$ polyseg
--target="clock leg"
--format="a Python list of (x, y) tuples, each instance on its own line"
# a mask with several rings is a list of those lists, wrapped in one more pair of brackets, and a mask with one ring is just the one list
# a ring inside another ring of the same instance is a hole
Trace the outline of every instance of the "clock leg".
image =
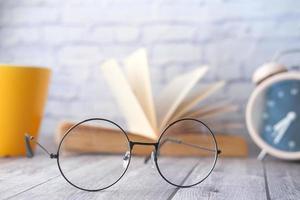
[(268, 153), (264, 150), (262, 150), (258, 156), (257, 159), (261, 161), (262, 161), (267, 154)]

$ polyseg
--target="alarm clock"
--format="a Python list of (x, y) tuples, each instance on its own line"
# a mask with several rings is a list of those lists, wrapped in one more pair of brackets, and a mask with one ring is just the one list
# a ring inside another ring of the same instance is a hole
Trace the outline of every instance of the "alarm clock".
[(267, 154), (283, 159), (296, 160), (300, 159), (300, 73), (295, 71), (288, 71), (285, 66), (275, 62), (271, 62), (265, 64), (256, 70), (252, 78), (253, 82), (257, 85), (250, 97), (246, 109), (246, 123), (249, 134), (253, 140), (262, 150), (258, 157), (261, 161), (265, 156)]

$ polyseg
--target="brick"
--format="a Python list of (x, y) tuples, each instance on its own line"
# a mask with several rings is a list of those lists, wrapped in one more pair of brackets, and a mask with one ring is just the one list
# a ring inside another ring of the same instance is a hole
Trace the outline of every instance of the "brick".
[(1, 5), (8, 7), (18, 7), (23, 6), (21, 7), (28, 6), (59, 6), (61, 2), (60, 0), (50, 0), (52, 1), (46, 0), (15, 0), (13, 1), (5, 1), (1, 2)]
[(88, 82), (84, 82), (83, 85), (81, 85), (80, 89), (77, 94), (80, 101), (89, 101), (91, 102), (96, 101), (94, 102), (101, 101), (109, 101), (114, 98), (113, 97), (110, 90), (105, 78), (101, 75), (100, 67), (92, 74), (93, 75), (89, 77), (89, 81)]
[(45, 111), (45, 115), (49, 117), (58, 118), (66, 118), (70, 117), (70, 102), (66, 101), (63, 101), (59, 100), (49, 99), (49, 101), (47, 103)]
[(195, 41), (196, 42), (200, 43), (207, 42), (215, 41), (216, 40), (221, 38), (219, 37), (224, 37), (224, 36), (220, 34), (218, 30), (220, 26), (221, 25), (216, 25), (212, 23), (208, 23), (204, 22), (205, 23), (200, 23), (196, 26)]
[[(290, 20), (279, 22), (281, 21), (267, 20), (259, 20), (261, 21), (256, 21), (252, 22), (252, 21), (245, 23), (245, 27), (243, 31), (237, 32), (238, 27), (241, 27), (241, 24), (237, 22), (234, 23), (234, 27), (230, 28), (232, 30), (234, 30), (236, 37), (243, 38), (265, 39), (270, 39), (291, 38), (299, 38), (300, 32), (300, 24), (299, 20)], [(227, 32), (229, 32), (229, 29), (228, 30)]]
[(101, 0), (103, 1), (95, 0), (70, 0), (72, 1), (68, 1), (68, 5), (77, 6), (98, 6), (126, 6), (137, 5), (137, 4), (141, 5), (145, 5), (153, 3), (153, 1), (149, 0), (138, 0), (140, 1), (132, 0)]
[(116, 37), (116, 41), (119, 42), (136, 42), (138, 40), (140, 33), (140, 31), (135, 27), (120, 27), (115, 30)]
[(231, 83), (227, 84), (226, 88), (226, 92), (228, 97), (234, 97), (234, 101), (237, 102), (243, 102), (247, 100), (250, 95), (253, 91), (254, 90), (254, 86), (252, 83), (246, 82), (233, 82), (235, 83)]
[(100, 46), (101, 56), (103, 61), (107, 59), (112, 58), (119, 60), (120, 62), (126, 57), (139, 48), (141, 48), (141, 44), (129, 45), (121, 43), (120, 43), (117, 45), (98, 45)]
[(79, 24), (83, 25), (96, 24), (119, 23), (124, 24), (130, 24), (137, 23), (150, 20), (153, 18), (154, 14), (148, 7), (147, 5), (133, 5), (129, 10), (127, 4), (123, 6), (103, 6), (93, 7), (89, 6), (73, 7), (67, 7), (63, 10), (62, 15), (62, 19), (64, 23), (71, 24)]
[(14, 61), (13, 56), (13, 52), (9, 52), (8, 53), (7, 48), (3, 47), (0, 46), (0, 59), (2, 63), (12, 63)]
[(169, 41), (191, 41), (194, 39), (195, 35), (196, 28), (194, 26), (184, 25), (148, 25), (143, 28), (143, 36), (142, 40), (145, 42)]
[(1, 46), (7, 46), (5, 47), (12, 46), (17, 46), (21, 44), (33, 44), (39, 42), (41, 39), (41, 35), (40, 31), (36, 28), (32, 28), (28, 27), (29, 28), (5, 28), (1, 29), (0, 33), (1, 41)]
[(181, 63), (188, 62), (198, 62), (201, 60), (202, 56), (202, 50), (199, 46), (192, 44), (186, 43), (182, 43), (184, 44), (158, 44), (154, 46), (152, 52), (153, 58), (153, 62), (156, 64), (165, 64), (177, 62)]
[(183, 5), (183, 6), (187, 5), (192, 6), (190, 5), (195, 6), (200, 6), (205, 3), (205, 0), (165, 0), (161, 2), (161, 4), (166, 5)]
[(272, 20), (266, 19), (268, 20), (250, 21), (252, 20), (246, 21), (229, 21), (221, 23), (199, 23), (198, 28), (196, 35), (196, 41), (201, 42), (210, 42), (221, 41), (225, 39), (251, 39), (255, 40), (262, 39), (280, 39), (289, 37), (290, 38), (299, 38), (300, 32), (300, 25), (299, 20), (290, 20), (284, 21)]
[(249, 37), (249, 24), (245, 22), (244, 23), (232, 21), (228, 22), (220, 23), (200, 23), (197, 30), (196, 37), (196, 41), (198, 42), (205, 43), (211, 43), (221, 41), (221, 42), (225, 39), (237, 39), (242, 38)]
[(230, 80), (233, 79), (242, 79), (242, 74), (241, 67), (245, 64), (255, 45), (255, 42), (247, 40), (223, 39), (225, 40), (214, 42), (204, 46), (204, 52), (205, 62), (213, 67), (214, 71), (216, 74), (218, 79)]
[(176, 5), (164, 5), (158, 6), (158, 7), (152, 21), (174, 22), (183, 23), (197, 23), (201, 22), (214, 21), (215, 16), (211, 14), (215, 12), (208, 13), (211, 11), (206, 10), (205, 7), (200, 6), (180, 5), (174, 4)]
[(65, 1), (68, 6), (84, 6), (97, 7), (102, 5), (106, 5), (110, 2), (106, 0), (98, 1), (100, 0), (70, 0), (72, 1), (68, 0), (70, 1)]
[[(287, 17), (295, 15), (295, 14), (298, 15), (300, 14), (300, 10), (299, 9), (300, 3), (299, 1), (287, 0), (285, 1), (278, 0), (274, 1), (270, 1), (272, 2), (272, 6), (270, 7), (268, 3), (266, 3), (260, 2), (261, 6), (262, 7), (264, 12), (266, 12), (266, 16), (267, 15), (274, 17), (279, 16), (284, 18)], [(255, 3), (260, 3), (258, 2), (257, 2)]]
[(49, 98), (52, 100), (56, 99), (57, 100), (63, 100), (74, 101), (78, 95), (78, 86), (75, 85), (77, 84), (69, 84), (53, 82), (52, 80), (52, 82), (49, 93)]
[(95, 47), (87, 45), (76, 45), (72, 46), (68, 46), (63, 48), (59, 50), (58, 55), (58, 59), (60, 64), (63, 65), (67, 65), (75, 67), (87, 67), (97, 63), (100, 62), (100, 55), (101, 55), (98, 47)]
[(220, 21), (222, 22), (232, 20), (255, 20), (260, 19), (258, 20), (269, 19), (279, 19), (286, 16), (291, 15), (299, 15), (299, 9), (297, 9), (299, 2), (295, 4), (293, 1), (272, 1), (272, 7), (269, 3), (265, 3), (260, 1), (243, 2), (245, 1), (227, 1), (229, 2), (217, 3), (209, 3), (205, 4), (205, 14), (215, 14), (211, 18), (212, 21)]
[(85, 65), (83, 62), (79, 62), (79, 63), (74, 62), (73, 64), (61, 65), (59, 65), (60, 71), (60, 76), (66, 77), (64, 78), (66, 79), (70, 79), (69, 81), (77, 87), (83, 86), (85, 83), (89, 81), (90, 76), (92, 72), (88, 69), (93, 65), (89, 63), (85, 62)]
[[(300, 37), (300, 22), (297, 18), (297, 20), (287, 20), (283, 22), (277, 23), (275, 27), (274, 26), (274, 30), (270, 30), (269, 32), (273, 32), (272, 33), (271, 37), (288, 38), (295, 38), (299, 39)], [(267, 32), (266, 35), (268, 34)]]
[(46, 48), (39, 45), (31, 44), (32, 45), (23, 44), (25, 45), (19, 44), (17, 47), (13, 46), (5, 48), (5, 54), (11, 55), (11, 59), (10, 63), (14, 63), (26, 65), (32, 65), (43, 66), (51, 68), (56, 66), (54, 55), (52, 49)]
[(48, 23), (52, 23), (57, 22), (59, 15), (59, 11), (57, 8), (45, 7), (14, 7), (16, 8), (6, 9), (2, 9), (1, 12), (2, 12), (0, 20), (0, 24), (5, 25), (14, 25), (35, 24)]
[(84, 27), (77, 27), (58, 25), (52, 25), (50, 26), (46, 26), (41, 28), (43, 37), (43, 42), (48, 45), (60, 45), (64, 43), (69, 43), (81, 41), (86, 37), (87, 37), (88, 33), (87, 29)]
[(104, 27), (98, 27), (90, 33), (88, 38), (85, 39), (92, 42), (101, 43), (113, 43), (118, 42), (125, 43), (137, 41), (137, 40), (139, 36), (139, 31), (137, 28), (128, 26), (108, 26)]
[(77, 116), (77, 121), (82, 120), (87, 118), (91, 118), (95, 117), (112, 119), (116, 116), (122, 116), (122, 115), (118, 109), (118, 108), (114, 102), (114, 101), (109, 102), (109, 101), (101, 103), (98, 103), (86, 101), (85, 102), (75, 101), (77, 102), (72, 102), (70, 103), (70, 107), (69, 114), (72, 116)]
[[(299, 43), (294, 40), (289, 40), (288, 38), (286, 39), (277, 39), (263, 40), (259, 42), (255, 43), (249, 54), (245, 59), (245, 62), (243, 68), (245, 78), (246, 77), (251, 77), (255, 70), (261, 66), (263, 64), (270, 61), (273, 57), (276, 52), (293, 48), (297, 48), (299, 47)], [(284, 57), (278, 61), (278, 62), (283, 64), (287, 66), (289, 66), (294, 63), (298, 64), (299, 63), (299, 59), (298, 58), (295, 53), (295, 55), (291, 55), (286, 57)]]

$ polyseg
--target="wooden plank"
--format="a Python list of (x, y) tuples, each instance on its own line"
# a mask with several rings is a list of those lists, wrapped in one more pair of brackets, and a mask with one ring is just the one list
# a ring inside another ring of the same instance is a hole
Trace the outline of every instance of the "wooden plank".
[[(117, 184), (110, 188), (104, 191), (91, 193), (92, 192), (85, 192), (72, 187), (65, 182), (61, 177), (56, 178), (51, 180), (45, 184), (40, 185), (17, 196), (14, 196), (14, 199), (49, 199), (49, 194), (56, 194), (50, 197), (53, 199), (123, 199), (167, 199), (177, 188), (173, 186), (164, 181), (157, 172), (156, 168), (152, 169), (150, 163), (146, 165), (143, 163), (144, 157), (139, 157), (137, 158), (133, 158), (130, 169), (127, 173)], [(173, 168), (175, 167), (171, 165), (169, 160), (164, 160), (166, 161), (162, 161), (162, 165), (166, 163), (166, 167)], [(86, 169), (79, 169), (78, 173), (86, 173)], [(179, 167), (176, 172), (180, 171)], [(183, 174), (179, 173), (178, 175), (180, 176)], [(181, 167), (180, 163), (178, 166)]]
[[(25, 158), (20, 158), (12, 162), (2, 164), (0, 168), (0, 175), (2, 182), (0, 189), (1, 198), (6, 198), (10, 197), (27, 190), (36, 186), (47, 182), (48, 181), (61, 176), (57, 166), (56, 159), (51, 159), (46, 156), (38, 155), (40, 156), (35, 157), (31, 159)], [(88, 162), (92, 164), (93, 160), (86, 160), (69, 159), (65, 165), (67, 170), (72, 170), (75, 166), (80, 166), (80, 162)]]
[(300, 163), (295, 162), (273, 161), (267, 161), (269, 162), (265, 162), (265, 166), (268, 190), (270, 199), (284, 199), (291, 200), (300, 199)]
[[(85, 199), (192, 199), (283, 199), (300, 199), (300, 168), (299, 163), (291, 162), (284, 162), (271, 160), (265, 162), (265, 166), (260, 162), (255, 159), (233, 159), (223, 158), (219, 160), (215, 169), (211, 175), (203, 182), (200, 185), (190, 188), (179, 189), (169, 184), (162, 179), (155, 168), (151, 168), (151, 162), (144, 166), (143, 157), (133, 157), (129, 169), (123, 178), (114, 186), (106, 190), (94, 193), (81, 191), (73, 187), (66, 182), (60, 174), (57, 168), (56, 161), (43, 156), (38, 156), (32, 159), (20, 158), (10, 158), (1, 163), (0, 168), (0, 199), (50, 199)], [(183, 174), (183, 167), (187, 160), (178, 159), (176, 167), (172, 165), (174, 159), (164, 159), (161, 164), (167, 168), (171, 173), (181, 175)], [(84, 169), (80, 168), (82, 162), (77, 162), (75, 169), (69, 173), (81, 174), (87, 171), (92, 171), (98, 169), (102, 162), (92, 162), (91, 159), (90, 166)], [(109, 160), (112, 171), (103, 169), (105, 174), (114, 173), (114, 167), (121, 165), (115, 158), (111, 157), (107, 159)], [(196, 167), (189, 177), (193, 177), (201, 171), (202, 167)], [(102, 177), (94, 177), (93, 182), (97, 182)], [(196, 160), (191, 160), (187, 162), (194, 164)], [(70, 161), (71, 166), (75, 165)], [(268, 189), (265, 189), (266, 184)]]
[[(45, 157), (40, 157), (42, 158), (38, 158), (38, 161), (35, 159), (19, 158), (10, 162), (2, 163), (0, 167), (1, 186), (0, 188), (1, 198), (6, 198), (13, 194), (17, 193), (22, 190), (26, 188), (31, 187), (51, 177), (46, 175), (45, 171), (49, 169), (50, 174), (54, 171), (49, 158)], [(35, 173), (40, 174), (38, 180), (31, 176), (31, 175)]]
[[(60, 176), (55, 178), (48, 181), (47, 183), (38, 185), (35, 187), (26, 191), (26, 192), (20, 194), (14, 197), (13, 199), (49, 199), (49, 194), (55, 194), (51, 196), (51, 199), (92, 199), (98, 197), (96, 196), (102, 192), (86, 192), (78, 189), (72, 186), (64, 180), (62, 176)], [(77, 168), (74, 172), (78, 175), (90, 172), (86, 170), (91, 170), (90, 167), (86, 168), (85, 168), (79, 167), (81, 168)], [(113, 161), (110, 161), (110, 165), (106, 165), (110, 168), (108, 169), (114, 170), (114, 167), (120, 164)], [(142, 164), (141, 161), (140, 163), (137, 167)], [(94, 165), (94, 169), (98, 169)], [(106, 173), (113, 173), (113, 171), (109, 172)]]
[[(237, 199), (239, 200), (244, 199), (264, 200), (266, 197), (265, 185), (263, 172), (263, 168), (262, 164), (258, 161), (254, 159), (223, 159), (219, 159), (219, 160), (213, 173), (203, 182), (200, 185), (189, 188), (179, 189), (172, 199), (176, 200), (181, 199), (228, 199), (232, 200)], [(201, 168), (195, 168), (195, 174), (197, 174)]]
[[(131, 169), (125, 178), (121, 179), (119, 183), (112, 188), (111, 188), (106, 191), (99, 193), (94, 196), (94, 194), (88, 194), (91, 195), (97, 199), (133, 199), (131, 200), (140, 199), (167, 199), (170, 195), (175, 189), (175, 188), (171, 186), (162, 179), (154, 166), (152, 166), (151, 162), (146, 165), (143, 162), (143, 157), (138, 157), (140, 158), (135, 158)], [(90, 199), (90, 196), (86, 199)]]

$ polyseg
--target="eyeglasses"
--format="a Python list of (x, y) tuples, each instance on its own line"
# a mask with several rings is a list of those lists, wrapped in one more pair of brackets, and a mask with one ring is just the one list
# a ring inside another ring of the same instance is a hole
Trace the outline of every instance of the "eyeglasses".
[[(146, 155), (145, 162), (146, 164), (150, 159), (156, 167), (160, 175), (165, 181), (174, 186), (184, 188), (195, 186), (203, 181), (210, 175), (214, 168), (217, 161), (218, 156), (221, 152), (218, 148), (214, 134), (208, 126), (197, 119), (189, 118), (180, 119), (169, 124), (162, 132), (157, 142), (150, 142), (132, 141), (132, 134), (128, 134), (116, 123), (108, 119), (96, 118), (91, 118), (80, 122), (70, 128), (63, 136), (59, 143), (57, 153), (51, 153), (31, 136), (25, 133), (25, 141), (27, 152), (27, 157), (33, 157), (33, 151), (31, 145), (31, 141), (35, 143), (53, 159), (56, 159), (59, 170), (61, 174), (68, 183), (77, 188), (86, 191), (98, 191), (106, 189), (117, 183), (123, 177), (129, 166), (134, 147), (138, 149), (141, 154), (145, 155), (140, 145), (154, 146), (153, 150), (150, 155)], [(134, 136), (136, 139), (140, 136)], [(114, 130), (113, 133), (109, 130)]]

